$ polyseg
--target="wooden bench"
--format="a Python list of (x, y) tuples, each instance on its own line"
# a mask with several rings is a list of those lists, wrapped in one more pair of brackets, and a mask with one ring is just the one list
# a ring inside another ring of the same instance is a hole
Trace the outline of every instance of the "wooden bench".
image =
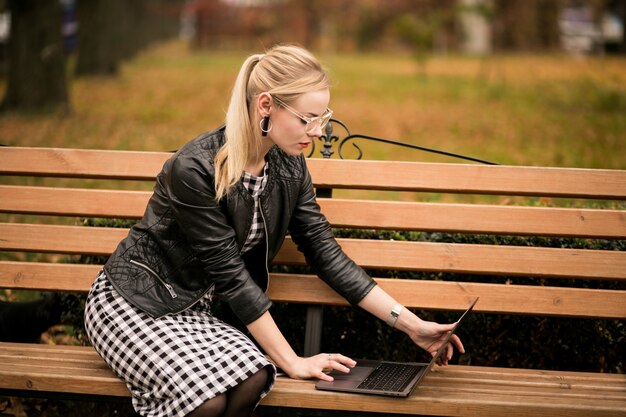
[[(626, 212), (620, 205), (626, 198), (626, 171), (452, 164), (308, 159), (311, 172), (317, 188), (394, 191), (375, 200), (362, 200), (360, 191), (346, 192), (347, 198), (318, 199), (324, 212), (335, 227), (532, 236), (557, 236), (615, 240), (626, 238)], [(100, 266), (65, 263), (68, 255), (109, 255), (126, 233), (124, 229), (81, 226), (76, 218), (140, 218), (152, 188), (129, 180), (150, 184), (170, 153), (146, 152), (0, 147), (0, 252), (0, 288), (68, 292), (87, 292)], [(475, 312), (624, 320), (626, 316), (626, 289), (591, 289), (548, 285), (559, 278), (623, 283), (626, 278), (626, 252), (621, 251), (358, 239), (339, 239), (344, 249), (357, 263), (371, 269), (388, 269), (545, 278), (545, 285), (526, 285), (408, 279), (378, 279), (381, 285), (407, 307), (438, 310), (463, 310), (473, 296), (480, 296)], [(626, 416), (626, 374), (615, 374), (452, 365), (434, 370), (407, 400), (316, 391), (313, 381), (297, 381), (282, 377), (261, 404), (268, 409), (319, 409), (394, 414), (509, 416), (561, 415), (576, 416)], [(130, 395), (123, 383), (111, 373), (91, 347), (0, 343), (0, 395), (78, 395), (125, 399)], [(270, 297), (277, 303), (303, 303), (318, 306), (346, 305), (344, 301), (314, 276), (292, 273), (274, 273), (271, 280)], [(514, 205), (495, 196), (489, 204), (416, 202), (415, 196), (401, 197), (406, 192), (559, 198), (615, 200), (614, 208), (566, 208)], [(276, 260), (277, 264), (302, 265), (305, 261), (288, 239)]]

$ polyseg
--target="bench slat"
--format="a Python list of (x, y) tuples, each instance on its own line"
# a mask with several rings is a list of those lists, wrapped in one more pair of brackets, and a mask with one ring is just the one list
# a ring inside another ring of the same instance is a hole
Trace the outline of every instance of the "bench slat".
[[(5, 342), (0, 342), (0, 355), (17, 360), (27, 357), (44, 362), (46, 359), (65, 360), (69, 368), (72, 362), (82, 367), (87, 363), (92, 363), (94, 367), (100, 367), (108, 369), (92, 347), (82, 346), (55, 345), (43, 344), (28, 344)], [(455, 378), (462, 379), (474, 378), (488, 381), (501, 380), (507, 380), (506, 375), (513, 376), (511, 385), (523, 385), (539, 387), (550, 386), (561, 383), (561, 378), (554, 375), (558, 372), (544, 371), (529, 372), (523, 369), (510, 368), (503, 374), (500, 368), (474, 366), (470, 367), (456, 366)], [(567, 377), (571, 384), (578, 386), (598, 387), (611, 393), (619, 393), (626, 392), (626, 374), (607, 374), (561, 371), (557, 373)], [(438, 379), (438, 373), (450, 368), (435, 367), (431, 376)], [(83, 359), (75, 360), (68, 360), (67, 355)], [(295, 379), (292, 383), (299, 383)]]
[[(626, 280), (626, 252), (528, 247), (391, 241), (356, 239), (338, 239), (345, 252), (357, 263), (366, 268), (454, 272), (454, 273), (497, 274), (504, 275)], [(0, 250), (74, 254), (109, 255), (127, 234), (127, 229), (118, 228), (0, 223)], [(289, 238), (285, 242), (274, 262), (278, 264), (305, 265), (305, 259)], [(65, 236), (60, 242), (58, 236)]]
[[(91, 227), (51, 225), (0, 223), (0, 250), (69, 254), (104, 255), (110, 255), (118, 243), (129, 233), (127, 228)], [(60, 235), (65, 238), (60, 240)]]
[(26, 214), (118, 218), (141, 218), (152, 192), (110, 190), (62, 188), (0, 185), (0, 212)]
[[(320, 198), (319, 204), (333, 226), (342, 227), (371, 228), (372, 224), (381, 229), (530, 235), (601, 238), (626, 238), (626, 212), (618, 210), (568, 209), (533, 207), (417, 203), (378, 201), (362, 201)], [(0, 185), (0, 212), (30, 214), (139, 219), (143, 214), (151, 192), (78, 189)]]
[(0, 362), (0, 393), (2, 388), (17, 390), (67, 393), (125, 397), (131, 396), (125, 384), (111, 372), (104, 376), (77, 375), (73, 372), (68, 374), (47, 372), (29, 367), (21, 368), (12, 364), (6, 365)]
[[(626, 291), (582, 289), (578, 288), (492, 284), (440, 281), (388, 279), (377, 278), (377, 283), (405, 306), (415, 308), (445, 310), (454, 309), (461, 310), (466, 307), (472, 297), (479, 296), (480, 300), (474, 310), (479, 312), (526, 314), (583, 317), (626, 318)], [(19, 289), (63, 291), (88, 291), (101, 266), (91, 265), (0, 261), (0, 287)], [(276, 274), (271, 274), (269, 294), (270, 298), (276, 302), (288, 302), (312, 304), (341, 305), (346, 306), (346, 301), (315, 276), (296, 274)], [(447, 294), (444, 299), (439, 294)]]
[(626, 199), (626, 171), (593, 169), (501, 166), (385, 161), (363, 161), (307, 159), (307, 163), (315, 184), (319, 187), (441, 192), (481, 194), (550, 196), (607, 199)]
[[(358, 264), (365, 268), (378, 269), (432, 271), (477, 274), (523, 276), (625, 280), (626, 276), (626, 252), (509, 246), (498, 246), (471, 244), (413, 242), (348, 239), (337, 239), (344, 251)], [(304, 257), (290, 240), (286, 241), (274, 261), (279, 264), (305, 265)]]
[(322, 210), (334, 227), (372, 228), (372, 224), (381, 229), (494, 234), (529, 235), (604, 238), (626, 238), (626, 211), (614, 210), (571, 209), (507, 206), (395, 202), (334, 199), (318, 199)]
[(29, 368), (33, 372), (44, 372), (49, 373), (68, 372), (70, 369), (74, 375), (93, 376), (109, 376), (110, 370), (101, 359), (97, 358), (92, 361), (74, 361), (64, 360), (63, 358), (43, 357), (20, 356), (0, 354), (0, 363), (7, 363), (23, 369)]
[[(480, 300), (473, 309), (477, 312), (515, 314), (545, 315), (583, 317), (598, 317), (626, 319), (626, 291), (612, 290), (600, 290), (560, 287), (493, 284), (444, 281), (388, 279), (376, 278), (379, 285), (402, 304), (408, 307), (427, 309), (451, 309), (464, 310), (474, 297), (479, 296)], [(348, 305), (346, 301), (315, 276), (284, 274), (272, 274), (269, 293), (271, 299), (277, 302), (298, 302), (314, 304)]]
[[(465, 164), (338, 160), (308, 159), (307, 163), (314, 179), (314, 184), (321, 187), (463, 193), (510, 195), (525, 195), (571, 197), (602, 199), (626, 199), (626, 171), (618, 170), (471, 165)], [(170, 157), (172, 153), (154, 152), (85, 150), (76, 149), (1, 147), (0, 152), (0, 174), (21, 175), (150, 180), (155, 178), (165, 160)]]
[[(312, 383), (305, 385), (300, 382), (283, 381), (284, 385), (270, 394), (261, 404), (268, 405), (284, 405), (298, 396), (303, 407), (321, 408), (330, 410), (341, 409), (387, 413), (392, 409), (394, 413), (413, 414), (419, 409), (420, 414), (435, 415), (525, 416), (536, 415), (548, 416), (555, 415), (579, 416), (598, 415), (602, 416), (617, 415), (625, 415), (621, 409), (624, 400), (618, 395), (607, 394), (601, 385), (579, 387), (571, 384), (565, 374), (549, 373), (553, 380), (551, 384), (546, 384), (539, 388), (530, 387), (517, 373), (508, 374), (504, 369), (497, 379), (485, 381), (483, 377), (474, 377), (470, 374), (458, 375), (457, 371), (463, 371), (465, 367), (450, 366), (440, 369), (428, 376), (414, 394), (405, 400), (379, 397), (375, 399), (365, 396), (344, 394), (338, 395), (315, 390)], [(554, 409), (554, 414), (550, 414), (550, 408)]]
[(0, 174), (78, 178), (153, 180), (161, 169), (163, 164), (173, 154), (156, 152), (96, 150), (51, 148), (1, 147), (0, 152)]
[(93, 348), (86, 348), (85, 346), (65, 345), (55, 345), (27, 343), (0, 342), (0, 355), (9, 356), (16, 358), (25, 357), (43, 359), (62, 360), (76, 362), (85, 362), (96, 363), (101, 360), (99, 356)]
[[(262, 405), (275, 406), (309, 407), (327, 409), (347, 409), (385, 413), (392, 409), (394, 413), (413, 414), (417, 409), (430, 415), (497, 416), (504, 414), (512, 416), (548, 415), (552, 406), (556, 415), (581, 416), (621, 416), (626, 415), (626, 376), (617, 374), (593, 374), (551, 371), (474, 367), (452, 365), (447, 367), (436, 367), (417, 390), (407, 399), (401, 400), (391, 398), (332, 393), (314, 390), (314, 381), (300, 381), (279, 377), (273, 391), (262, 401)], [(53, 353), (59, 346), (45, 345), (30, 351), (30, 355), (41, 360), (30, 364), (21, 362), (17, 344), (0, 343), (0, 354), (8, 358), (0, 364), (0, 388), (19, 389), (34, 391), (65, 392), (128, 397), (129, 393), (124, 383), (108, 370), (101, 361), (95, 360), (92, 376), (81, 375), (88, 370), (80, 365), (73, 367), (70, 363), (53, 370), (44, 363), (46, 357), (59, 356)], [(83, 351), (82, 356), (97, 357), (92, 347), (77, 347)], [(16, 355), (15, 360), (11, 360), (11, 355)]]
[(7, 288), (27, 290), (53, 291), (70, 292), (88, 292), (98, 273), (102, 268), (102, 265), (72, 264), (30, 262), (0, 261), (0, 288)]

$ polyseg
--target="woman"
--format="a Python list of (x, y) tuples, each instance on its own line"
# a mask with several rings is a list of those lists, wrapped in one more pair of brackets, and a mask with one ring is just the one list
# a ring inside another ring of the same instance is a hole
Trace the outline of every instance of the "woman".
[[(317, 274), (352, 304), (357, 305), (406, 333), (414, 342), (434, 355), (452, 326), (422, 321), (379, 288), (372, 279), (340, 250), (326, 219), (320, 212), (302, 152), (321, 131), (331, 117), (328, 76), (317, 61), (307, 50), (293, 46), (276, 46), (265, 54), (253, 55), (244, 62), (234, 86), (224, 126), (190, 141), (164, 164), (143, 218), (117, 247), (93, 285), (86, 304), (86, 328), (93, 345), (110, 367), (129, 384), (136, 411), (145, 416), (249, 416), (258, 402), (272, 388), (277, 366), (293, 378), (333, 379), (323, 371), (330, 368), (346, 372), (356, 363), (342, 354), (321, 354), (307, 358), (297, 356), (277, 327), (269, 311), (271, 304), (265, 293), (268, 282), (268, 267), (288, 232)], [(245, 334), (211, 315), (211, 305), (214, 297), (226, 302), (272, 363)], [(453, 344), (463, 352), (461, 341), (453, 335)], [(453, 352), (449, 345), (443, 363), (447, 363)]]

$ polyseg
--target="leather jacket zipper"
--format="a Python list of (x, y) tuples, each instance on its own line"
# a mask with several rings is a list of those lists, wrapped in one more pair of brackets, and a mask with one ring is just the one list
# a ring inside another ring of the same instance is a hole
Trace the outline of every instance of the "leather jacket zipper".
[(265, 290), (266, 294), (269, 289), (270, 283), (270, 277), (268, 265), (269, 243), (268, 232), (265, 217), (263, 212), (261, 199), (259, 196), (259, 201), (260, 207), (259, 207), (262, 219), (263, 219), (263, 225), (265, 233), (265, 244), (266, 249), (265, 254), (265, 267), (267, 279), (267, 285)]
[(146, 265), (140, 262), (134, 260), (130, 260), (130, 264), (131, 263), (135, 265), (148, 272), (155, 278), (166, 288), (170, 295), (173, 299), (178, 297), (172, 286), (159, 276), (153, 269)]
[(186, 310), (191, 308), (201, 301), (204, 297), (209, 291), (214, 290), (214, 285), (211, 285), (207, 290), (194, 301), (190, 304), (178, 310), (168, 313), (169, 314), (178, 314)]

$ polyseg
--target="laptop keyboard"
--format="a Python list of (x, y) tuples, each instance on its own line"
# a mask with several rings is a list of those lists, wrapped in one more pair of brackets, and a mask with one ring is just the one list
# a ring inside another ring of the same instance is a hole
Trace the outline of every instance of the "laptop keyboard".
[(420, 371), (421, 367), (402, 364), (386, 363), (380, 363), (370, 374), (370, 375), (359, 384), (358, 388), (365, 389), (400, 392), (405, 389), (414, 376)]

